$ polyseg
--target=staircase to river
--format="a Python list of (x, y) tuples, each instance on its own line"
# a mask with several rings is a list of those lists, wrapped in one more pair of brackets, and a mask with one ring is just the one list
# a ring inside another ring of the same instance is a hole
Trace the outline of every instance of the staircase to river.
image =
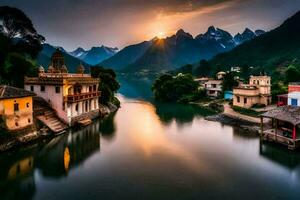
[(63, 122), (60, 119), (56, 114), (56, 113), (45, 101), (36, 98), (36, 99), (33, 100), (35, 101), (34, 108), (34, 114), (36, 118), (37, 119), (45, 125), (52, 131), (56, 134), (64, 133), (67, 128), (68, 130), (68, 126)]

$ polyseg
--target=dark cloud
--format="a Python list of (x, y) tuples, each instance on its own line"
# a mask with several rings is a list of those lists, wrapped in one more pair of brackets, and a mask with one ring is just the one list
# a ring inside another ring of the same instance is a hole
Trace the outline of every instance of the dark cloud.
[(121, 47), (125, 45), (145, 39), (149, 39), (161, 30), (168, 34), (179, 28), (183, 28), (193, 34), (201, 33), (210, 25), (214, 25), (225, 28), (234, 33), (241, 30), (246, 27), (270, 29), (278, 25), (287, 17), (291, 15), (300, 8), (300, 0), (55, 0), (1, 0), (0, 5), (9, 5), (17, 7), (23, 10), (32, 20), (38, 31), (46, 37), (47, 41), (56, 45), (61, 45), (70, 49), (78, 46), (89, 47), (102, 44)]

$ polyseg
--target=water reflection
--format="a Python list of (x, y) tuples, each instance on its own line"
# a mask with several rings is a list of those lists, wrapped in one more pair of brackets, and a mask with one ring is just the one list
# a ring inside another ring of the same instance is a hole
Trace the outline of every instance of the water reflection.
[(55, 138), (42, 148), (37, 156), (37, 167), (45, 177), (49, 177), (56, 178), (60, 177), (67, 176), (70, 170), (78, 165), (82, 163), (95, 152), (100, 150), (99, 121), (91, 125), (80, 130), (75, 131), (65, 135)]
[(290, 170), (297, 168), (299, 165), (300, 167), (300, 153), (298, 152), (293, 152), (286, 149), (286, 148), (279, 145), (264, 142), (260, 142), (260, 155), (270, 160), (275, 163), (280, 164), (280, 165), (285, 167)]
[(116, 113), (113, 113), (111, 114), (102, 120), (101, 121), (99, 125), (99, 129), (101, 133), (102, 138), (109, 140), (110, 140), (114, 139), (116, 131), (115, 117)]
[(160, 120), (166, 124), (170, 124), (174, 119), (180, 127), (180, 125), (182, 125), (191, 123), (195, 117), (203, 117), (214, 113), (208, 110), (195, 105), (175, 104), (170, 104), (164, 103), (166, 104), (161, 103), (157, 103), (155, 104), (154, 104), (156, 108), (156, 114), (159, 116)]
[(142, 100), (138, 103), (146, 102), (150, 102), (154, 105), (156, 109), (156, 113), (159, 117), (161, 121), (167, 125), (171, 123), (175, 120), (179, 126), (191, 123), (195, 117), (201, 117), (206, 116), (212, 114), (212, 112), (208, 110), (195, 105), (191, 105), (171, 103), (158, 103), (154, 101), (153, 96), (151, 89), (152, 84), (155, 78), (141, 78), (139, 79), (135, 77), (118, 77), (121, 84), (120, 94), (125, 96), (128, 99)]
[(14, 155), (10, 154), (10, 153), (2, 155), (0, 158), (0, 191), (1, 199), (31, 199), (35, 193), (36, 189), (35, 183), (33, 175), (34, 167), (34, 156), (33, 158), (34, 149), (30, 148), (26, 148), (19, 152), (15, 152)]
[(96, 152), (100, 150), (100, 132), (99, 128), (100, 122), (98, 121), (91, 125), (80, 130), (74, 130), (69, 133), (53, 139), (45, 144), (38, 144), (19, 151), (3, 154), (0, 155), (0, 191), (1, 199), (32, 199), (36, 191), (34, 172), (37, 168), (44, 177), (53, 178), (57, 179), (58, 178), (67, 176), (70, 170), (74, 169)]
[(80, 130), (74, 130), (67, 135), (63, 135), (52, 140), (9, 155), (0, 155), (0, 199), (76, 199), (203, 199), (299, 199), (300, 176), (299, 153), (291, 154), (283, 148), (272, 146), (261, 145), (257, 136), (244, 133), (239, 129), (216, 122), (207, 121), (202, 117), (203, 113), (194, 106), (154, 104), (148, 101), (130, 99), (120, 95), (122, 106), (118, 112), (101, 121), (97, 121), (90, 126)]

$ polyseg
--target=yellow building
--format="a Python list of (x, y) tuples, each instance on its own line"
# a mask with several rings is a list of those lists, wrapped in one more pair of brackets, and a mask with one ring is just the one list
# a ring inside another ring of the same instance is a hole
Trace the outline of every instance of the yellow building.
[(29, 126), (33, 124), (33, 114), (32, 97), (36, 95), (35, 94), (26, 90), (9, 86), (2, 85), (1, 87), (0, 85), (0, 113), (2, 121), (1, 123), (2, 127), (8, 129), (6, 130), (13, 131), (18, 130)]
[(249, 82), (249, 84), (243, 84), (233, 89), (233, 105), (245, 108), (250, 108), (254, 105), (256, 104), (267, 105), (271, 104), (271, 77), (267, 76), (251, 76)]

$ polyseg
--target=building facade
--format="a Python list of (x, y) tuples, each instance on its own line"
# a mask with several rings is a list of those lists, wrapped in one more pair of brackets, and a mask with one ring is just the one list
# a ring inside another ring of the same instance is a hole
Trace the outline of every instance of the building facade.
[(220, 96), (222, 92), (222, 85), (223, 81), (219, 80), (211, 80), (209, 81), (204, 84), (206, 91), (208, 97), (211, 97), (216, 98)]
[(2, 120), (1, 124), (3, 128), (4, 128), (10, 131), (14, 131), (22, 129), (27, 127), (33, 125), (33, 113), (32, 98), (35, 94), (22, 89), (9, 86), (2, 86), (4, 85), (0, 86), (0, 113)]
[(288, 88), (287, 100), (287, 104), (293, 106), (300, 106), (300, 83), (294, 82), (296, 83), (289, 83)]
[(214, 80), (212, 78), (206, 77), (199, 77), (201, 78), (196, 78), (193, 80), (199, 84), (199, 89), (204, 89), (205, 87), (205, 83), (211, 80)]
[(77, 73), (69, 73), (66, 65), (65, 64), (63, 55), (58, 49), (52, 56), (51, 63), (46, 73), (42, 65), (40, 68), (38, 77), (25, 77), (25, 89), (35, 93), (49, 103), (51, 107), (55, 110), (59, 118), (67, 124), (71, 126), (85, 118), (92, 119), (99, 116), (99, 102), (100, 92), (98, 91), (99, 79), (97, 78), (92, 78), (90, 74), (85, 74), (83, 65), (78, 66)]
[(250, 108), (254, 105), (256, 104), (267, 105), (271, 104), (271, 78), (268, 76), (251, 76), (249, 80), (249, 84), (242, 84), (239, 86), (234, 88), (233, 91), (233, 105), (236, 106), (246, 108)]

